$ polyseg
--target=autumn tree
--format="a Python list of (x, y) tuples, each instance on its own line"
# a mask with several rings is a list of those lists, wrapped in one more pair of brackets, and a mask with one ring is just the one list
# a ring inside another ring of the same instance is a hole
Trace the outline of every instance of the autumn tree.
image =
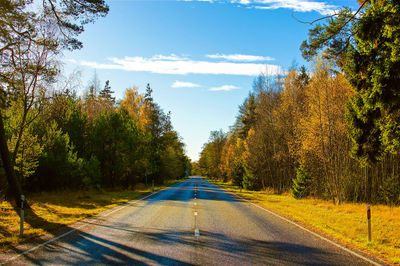
[[(39, 5), (34, 1), (21, 1), (5, 0), (0, 3), (1, 14), (0, 19), (0, 56), (3, 68), (0, 74), (0, 81), (2, 101), (2, 110), (6, 109), (9, 97), (17, 97), (22, 96), (26, 111), (36, 103), (37, 97), (44, 81), (49, 82), (56, 72), (54, 66), (48, 64), (56, 53), (59, 46), (72, 49), (80, 48), (81, 44), (76, 38), (83, 30), (83, 25), (92, 21), (97, 17), (107, 15), (108, 9), (103, 0), (90, 0), (68, 2), (53, 0), (44, 1)], [(13, 166), (18, 149), (14, 149), (10, 157), (4, 130), (3, 114), (0, 114), (0, 150), (9, 185), (17, 204), (20, 204), (21, 187), (15, 176)], [(20, 131), (19, 135), (22, 136), (26, 121), (21, 121)], [(17, 140), (15, 147), (19, 147), (20, 140)], [(35, 4), (35, 8), (31, 8)]]
[(309, 109), (308, 115), (302, 120), (302, 124), (304, 135), (302, 142), (302, 148), (303, 158), (312, 154), (317, 160), (312, 163), (320, 162), (321, 172), (330, 192), (331, 198), (334, 202), (340, 203), (342, 200), (340, 185), (340, 181), (348, 164), (345, 164), (349, 147), (349, 142), (347, 136), (347, 127), (345, 121), (345, 105), (352, 93), (352, 89), (343, 75), (334, 72), (328, 62), (319, 60), (315, 66), (315, 71), (306, 92)]
[(303, 43), (303, 54), (306, 58), (310, 58), (322, 50), (322, 55), (333, 58), (344, 72), (356, 92), (347, 106), (348, 112), (348, 122), (350, 129), (350, 134), (353, 143), (352, 154), (364, 168), (367, 181), (367, 198), (371, 200), (372, 179), (368, 174), (368, 167), (375, 167), (377, 162), (381, 160), (386, 152), (398, 154), (400, 134), (399, 127), (399, 99), (398, 90), (399, 78), (398, 71), (400, 64), (399, 47), (400, 37), (399, 30), (400, 4), (396, 1), (383, 0), (371, 1), (360, 1), (360, 7), (358, 11), (353, 13), (348, 10), (341, 10), (337, 16), (330, 19), (327, 24), (315, 26), (309, 33), (310, 37), (308, 41)]

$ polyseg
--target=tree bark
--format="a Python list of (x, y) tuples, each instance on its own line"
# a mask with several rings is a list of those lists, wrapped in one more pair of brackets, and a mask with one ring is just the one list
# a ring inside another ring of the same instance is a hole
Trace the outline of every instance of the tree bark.
[(22, 191), (21, 186), (19, 182), (16, 177), (16, 176), (10, 156), (10, 155), (7, 144), (7, 140), (5, 135), (5, 131), (4, 127), (3, 118), (2, 114), (0, 114), (0, 149), (1, 157), (3, 162), (3, 166), (5, 171), (6, 178), (10, 187), (12, 195), (14, 198), (17, 207), (22, 205), (21, 204), (21, 199)]

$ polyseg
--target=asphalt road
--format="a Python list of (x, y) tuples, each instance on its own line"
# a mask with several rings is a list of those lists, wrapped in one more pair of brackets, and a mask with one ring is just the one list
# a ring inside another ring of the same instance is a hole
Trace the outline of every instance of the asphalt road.
[(199, 178), (194, 177), (148, 197), (108, 211), (79, 223), (73, 227), (73, 232), (66, 232), (65, 236), (51, 242), (6, 263), (9, 264), (36, 264), (43, 265), (66, 264), (83, 265), (87, 264), (172, 265), (180, 264), (197, 265), (321, 265), (364, 265), (369, 263), (296, 226), (281, 219), (264, 210), (225, 191)]

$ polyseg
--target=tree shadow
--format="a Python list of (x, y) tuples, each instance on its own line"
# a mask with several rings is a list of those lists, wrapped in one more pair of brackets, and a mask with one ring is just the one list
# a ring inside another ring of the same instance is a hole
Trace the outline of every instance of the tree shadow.
[[(54, 228), (54, 230), (46, 230), (55, 236), (65, 234), (68, 234), (52, 242), (40, 247), (40, 254), (36, 250), (22, 255), (26, 261), (37, 265), (50, 264), (73, 264), (75, 258), (78, 258), (82, 264), (131, 265), (147, 265), (143, 260), (155, 262), (168, 265), (192, 265), (192, 264), (168, 257), (159, 255), (115, 242), (83, 231), (72, 227), (56, 223), (49, 222), (39, 216), (31, 210), (27, 210), (26, 223), (35, 228)], [(8, 247), (17, 254), (23, 253), (28, 248), (22, 246), (16, 247)], [(44, 240), (37, 238), (28, 239), (30, 244), (39, 245), (43, 244)], [(105, 227), (107, 226), (100, 223), (106, 221), (100, 218), (98, 223), (93, 223), (82, 221), (80, 222)], [(136, 233), (136, 231), (119, 228), (119, 230), (123, 230), (130, 233)], [(59, 256), (61, 251), (68, 253), (68, 256)], [(13, 260), (5, 263), (14, 264)], [(138, 257), (144, 258), (141, 260), (136, 258)], [(46, 256), (41, 255), (46, 254)]]
[[(156, 243), (166, 249), (187, 247), (200, 250), (201, 258), (193, 263), (170, 257), (152, 252), (145, 251), (146, 247), (138, 245), (132, 240), (132, 245), (121, 244), (101, 236), (78, 230), (56, 241), (41, 247), (40, 253), (33, 252), (23, 255), (27, 262), (39, 265), (56, 263), (61, 264), (73, 264), (79, 262), (79, 264), (103, 264), (120, 265), (125, 264), (146, 265), (150, 262), (165, 265), (177, 265), (212, 264), (216, 258), (226, 262), (233, 262), (245, 264), (291, 265), (295, 264), (308, 265), (349, 265), (349, 258), (345, 259), (341, 254), (327, 251), (321, 248), (310, 247), (305, 245), (275, 241), (265, 241), (247, 238), (233, 239), (224, 234), (202, 230), (200, 238), (195, 238), (192, 231), (165, 230), (154, 228), (132, 227), (88, 223), (108, 229), (120, 231), (128, 238), (135, 237), (146, 243)], [(23, 252), (15, 247), (14, 252)]]
[[(155, 243), (162, 246), (166, 249), (180, 247), (197, 250), (200, 255), (199, 262), (195, 260), (195, 264), (211, 264), (218, 263), (215, 259), (221, 259), (221, 262), (234, 262), (242, 264), (250, 264), (290, 265), (294, 264), (313, 265), (327, 265), (331, 264), (348, 265), (352, 262), (349, 258), (332, 251), (322, 248), (311, 247), (303, 244), (274, 241), (266, 241), (248, 238), (233, 239), (224, 234), (202, 230), (199, 238), (194, 237), (194, 232), (190, 230), (169, 230), (154, 228), (136, 227), (123, 223), (106, 224), (107, 218), (99, 216), (94, 216), (89, 220), (85, 220), (80, 223), (103, 228), (113, 236), (113, 229), (128, 237), (140, 239), (148, 243)], [(190, 262), (184, 261), (180, 258), (174, 258), (164, 255), (163, 251), (151, 252), (133, 241), (132, 244), (123, 244), (107, 239), (102, 235), (87, 232), (57, 223), (53, 223), (44, 219), (31, 210), (26, 210), (26, 222), (35, 228), (44, 228), (55, 235), (61, 235), (74, 229), (74, 232), (44, 246), (39, 250), (23, 255), (24, 260), (37, 265), (56, 263), (61, 264), (74, 264), (77, 260), (81, 264), (125, 264), (145, 265), (148, 261), (165, 265), (194, 265)], [(227, 193), (221, 193), (213, 188), (206, 187), (201, 191), (198, 187), (198, 198), (202, 197), (213, 200), (229, 201), (228, 196), (233, 197)], [(167, 190), (162, 194), (169, 192), (163, 197), (154, 197), (162, 193), (148, 197), (146, 201), (172, 200), (182, 198), (177, 195), (178, 190)], [(191, 197), (192, 190), (187, 188), (184, 200)], [(24, 252), (24, 248), (17, 247), (12, 249), (17, 253)], [(41, 244), (44, 240), (36, 239), (36, 243)], [(264, 223), (260, 219), (256, 223)]]
[(192, 201), (195, 197), (200, 200), (224, 201), (229, 202), (239, 202), (243, 201), (241, 198), (233, 196), (232, 194), (227, 193), (223, 190), (217, 187), (213, 187), (208, 183), (199, 181), (195, 179), (189, 180), (191, 181), (181, 183), (180, 182), (181, 186), (172, 187), (161, 194), (156, 194), (151, 197), (146, 199), (147, 204), (159, 203), (159, 201), (174, 201), (187, 202)]
[[(189, 263), (176, 259), (142, 250), (131, 246), (126, 245), (84, 232), (80, 230), (76, 230), (70, 235), (59, 239), (40, 248), (40, 251), (35, 251), (21, 255), (27, 262), (37, 265), (52, 264), (69, 265), (78, 263), (81, 265), (95, 264), (110, 265), (148, 265), (148, 261), (155, 263), (159, 263), (163, 265), (194, 265)], [(16, 248), (12, 249), (18, 253), (24, 252)], [(13, 260), (8, 263), (13, 264)]]

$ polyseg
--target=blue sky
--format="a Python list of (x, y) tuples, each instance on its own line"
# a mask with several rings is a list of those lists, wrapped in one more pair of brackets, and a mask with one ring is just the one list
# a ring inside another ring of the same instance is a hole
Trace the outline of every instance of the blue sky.
[(85, 47), (79, 51), (65, 52), (62, 60), (66, 74), (79, 70), (82, 74), (82, 85), (79, 93), (86, 89), (88, 82), (96, 72), (102, 84), (108, 79), (117, 98), (121, 99), (126, 88), (137, 86), (142, 93), (149, 82), (153, 90), (155, 99), (165, 112), (172, 111), (172, 124), (185, 142), (188, 156), (193, 160), (197, 160), (202, 146), (208, 139), (210, 130), (222, 129), (226, 131), (234, 122), (239, 106), (250, 93), (255, 76), (262, 71), (272, 74), (286, 70), (295, 62), (299, 65), (307, 64), (302, 58), (299, 49), (301, 42), (306, 39), (310, 25), (299, 23), (292, 16), (304, 21), (311, 21), (331, 13), (335, 9), (346, 5), (356, 10), (358, 3), (354, 0), (339, 1), (295, 0), (256, 0), (196, 1), (161, 1), (107, 0), (111, 10), (107, 16), (88, 26), (80, 37)]

